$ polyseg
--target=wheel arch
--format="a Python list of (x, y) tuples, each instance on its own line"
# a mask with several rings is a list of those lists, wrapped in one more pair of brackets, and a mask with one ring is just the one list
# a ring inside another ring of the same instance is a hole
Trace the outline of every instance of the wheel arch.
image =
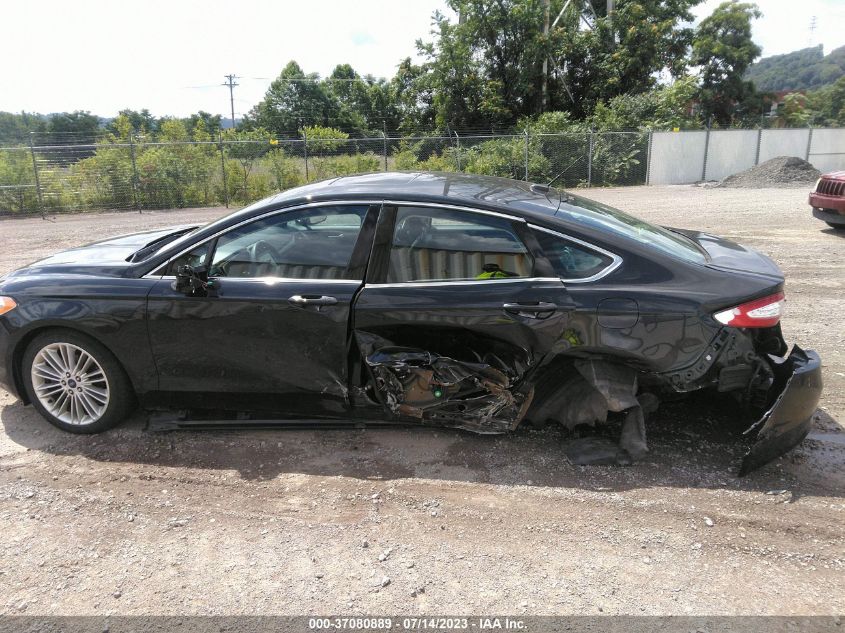
[(101, 339), (87, 330), (68, 324), (46, 324), (33, 328), (25, 333), (16, 344), (12, 352), (12, 379), (20, 400), (26, 405), (32, 404), (25, 386), (23, 376), (23, 359), (26, 350), (34, 339), (46, 333), (57, 331), (67, 331), (91, 339), (110, 353), (132, 387), (133, 392), (137, 394), (137, 388), (130, 372), (127, 371), (125, 364), (117, 354)]

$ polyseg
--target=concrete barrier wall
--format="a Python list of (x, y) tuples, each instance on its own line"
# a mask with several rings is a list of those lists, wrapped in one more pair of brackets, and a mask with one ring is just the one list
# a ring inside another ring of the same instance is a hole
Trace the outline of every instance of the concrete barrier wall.
[(793, 156), (806, 159), (809, 136), (809, 129), (772, 129), (763, 131), (761, 139), (759, 161), (764, 162), (772, 158), (783, 156)]
[(824, 173), (832, 171), (845, 170), (845, 129), (814, 129), (812, 139), (809, 160), (815, 167)]
[[(648, 172), (648, 184), (687, 184), (701, 181), (703, 175), (705, 180), (720, 180), (778, 156), (795, 156), (807, 160), (823, 173), (836, 170), (845, 170), (845, 128), (823, 128), (810, 130), (803, 129), (730, 130), (712, 130), (708, 141), (706, 131), (654, 132), (652, 136)], [(705, 172), (705, 151), (707, 155)]]
[(707, 165), (705, 180), (719, 180), (754, 166), (759, 132), (755, 130), (716, 130), (711, 132), (708, 146)]
[(653, 184), (676, 184), (698, 182), (702, 176), (705, 147), (706, 131), (687, 131), (685, 132), (654, 132), (652, 138), (651, 155), (648, 183)]

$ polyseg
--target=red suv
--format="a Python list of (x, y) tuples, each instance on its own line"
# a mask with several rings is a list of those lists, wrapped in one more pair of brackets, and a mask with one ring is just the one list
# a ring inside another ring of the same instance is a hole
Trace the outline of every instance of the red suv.
[(817, 182), (815, 188), (809, 195), (809, 203), (813, 209), (813, 216), (824, 221), (833, 229), (845, 230), (845, 171), (839, 171), (823, 175)]

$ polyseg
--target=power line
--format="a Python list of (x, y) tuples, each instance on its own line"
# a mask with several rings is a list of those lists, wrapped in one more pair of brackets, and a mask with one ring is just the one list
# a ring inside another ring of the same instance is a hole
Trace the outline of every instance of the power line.
[(235, 127), (235, 121), (234, 102), (233, 91), (234, 87), (240, 85), (233, 80), (240, 78), (233, 74), (225, 75), (227, 82), (221, 85), (228, 86), (230, 94), (231, 118), (231, 126), (233, 130)]

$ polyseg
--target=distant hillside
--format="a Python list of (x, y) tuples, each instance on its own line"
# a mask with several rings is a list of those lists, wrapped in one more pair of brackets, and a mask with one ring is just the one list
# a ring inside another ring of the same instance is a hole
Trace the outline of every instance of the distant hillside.
[(835, 49), (824, 57), (822, 45), (799, 50), (786, 54), (767, 57), (752, 65), (746, 74), (746, 79), (753, 81), (759, 91), (804, 90), (815, 89), (834, 82), (845, 74), (845, 46)]

